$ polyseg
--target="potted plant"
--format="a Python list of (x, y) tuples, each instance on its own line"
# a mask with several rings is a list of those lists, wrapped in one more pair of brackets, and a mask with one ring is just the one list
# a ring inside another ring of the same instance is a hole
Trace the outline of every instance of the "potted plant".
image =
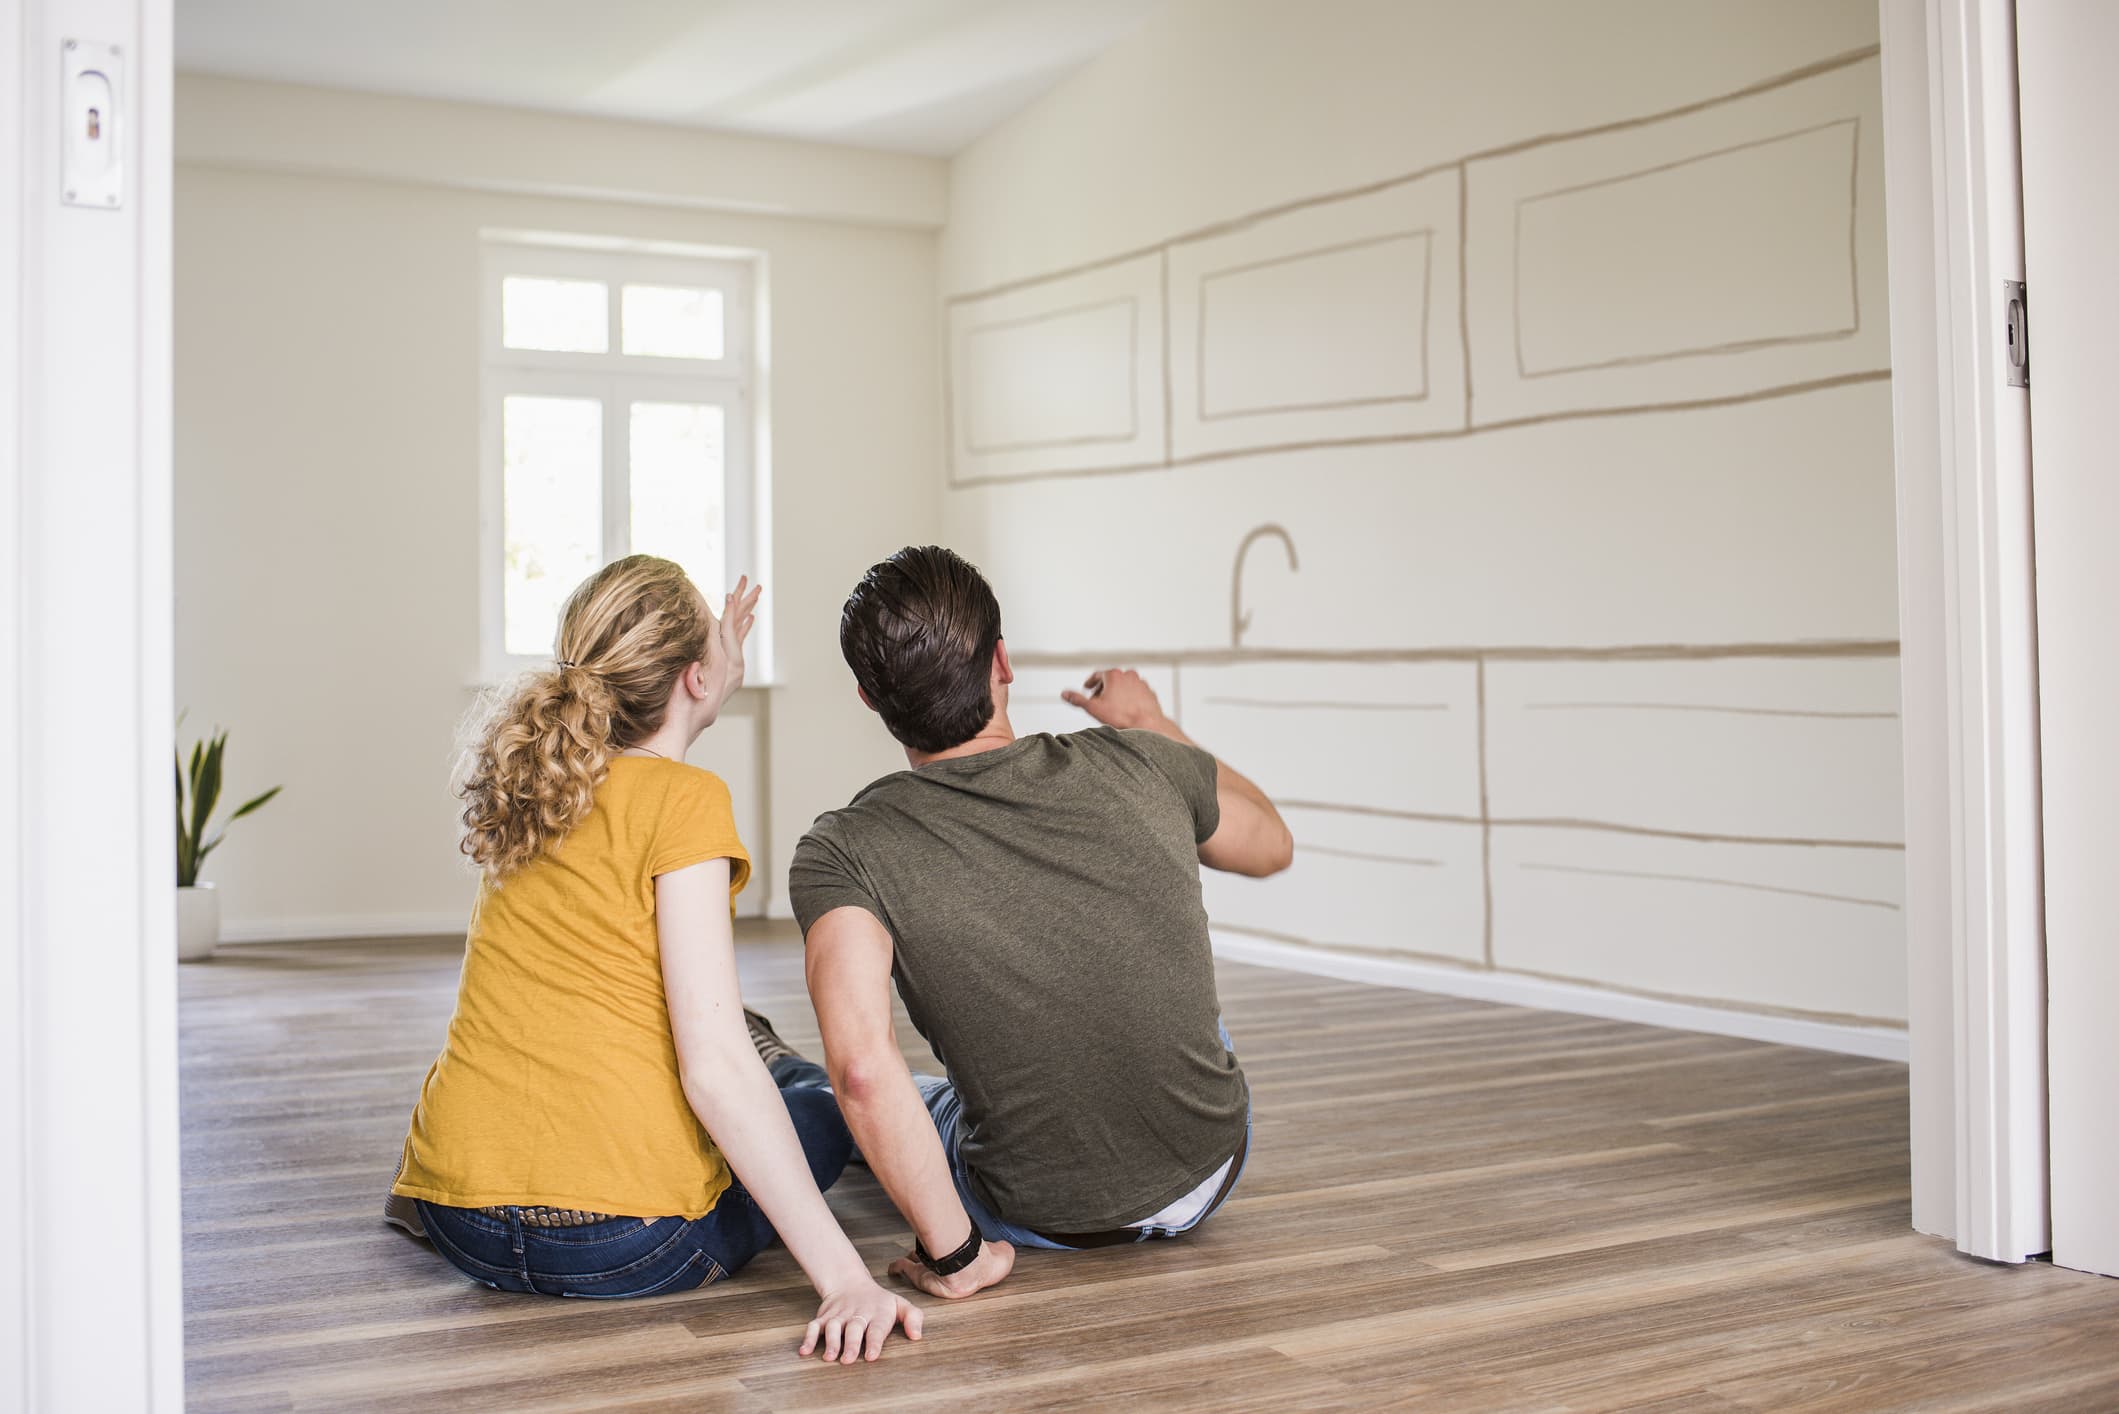
[(220, 903), (213, 884), (199, 882), (199, 870), (206, 857), (221, 843), (230, 824), (262, 807), (280, 792), (277, 785), (240, 806), (208, 834), (221, 791), (223, 757), (228, 733), (224, 731), (194, 744), (187, 769), (180, 756), (177, 763), (176, 794), (178, 961), (196, 961), (212, 957), (220, 932)]

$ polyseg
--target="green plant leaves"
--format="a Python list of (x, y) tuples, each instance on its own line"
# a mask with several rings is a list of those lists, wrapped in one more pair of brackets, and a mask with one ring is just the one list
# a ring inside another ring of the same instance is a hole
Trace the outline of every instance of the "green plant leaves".
[(177, 758), (176, 811), (177, 882), (181, 886), (196, 886), (203, 861), (222, 841), (230, 824), (262, 807), (280, 793), (282, 787), (275, 786), (241, 805), (209, 837), (207, 830), (220, 797), (222, 785), (222, 766), (228, 733), (224, 730), (195, 743), (187, 767), (181, 755)]
[(283, 787), (275, 786), (237, 808), (229, 817), (230, 822), (248, 815), (274, 798)]

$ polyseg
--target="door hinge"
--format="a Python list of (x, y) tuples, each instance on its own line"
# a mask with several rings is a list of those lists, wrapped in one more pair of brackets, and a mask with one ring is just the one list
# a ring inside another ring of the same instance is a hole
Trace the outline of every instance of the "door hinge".
[(2004, 281), (2004, 323), (2006, 342), (2004, 365), (2006, 384), (2013, 387), (2028, 387), (2029, 363), (2026, 285), (2021, 281)]

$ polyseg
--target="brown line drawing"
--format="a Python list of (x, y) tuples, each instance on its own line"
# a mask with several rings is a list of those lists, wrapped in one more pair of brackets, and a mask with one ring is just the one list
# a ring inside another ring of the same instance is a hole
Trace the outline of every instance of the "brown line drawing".
[(1213, 704), (1260, 709), (1432, 712), (1446, 712), (1453, 709), (1446, 703), (1425, 703), (1280, 699), (1231, 696), (1209, 696), (1203, 700)]
[(1446, 162), (1337, 191), (1290, 200), (1240, 216), (1213, 222), (1158, 242), (1048, 272), (944, 296), (944, 305), (977, 301), (1100, 270), (1150, 255), (1168, 247), (1235, 232), (1269, 219), (1312, 207), (1368, 195), (1411, 183), (1475, 161), (1510, 156), (1542, 146), (1650, 125), (1791, 85), (1878, 57), (1881, 45), (1870, 45), (1799, 67), (1728, 92), (1653, 113), (1572, 130), (1549, 133), (1482, 150)]
[(1312, 853), (1363, 861), (1432, 868), (1445, 868), (1445, 861), (1440, 860), (1369, 852), (1315, 844), (1297, 842), (1294, 847), (1299, 852)]
[(1458, 185), (1458, 202), (1457, 206), (1459, 322), (1461, 371), (1464, 388), (1463, 401), (1463, 426), (1467, 429), (1474, 425), (1471, 355), (1471, 334), (1469, 318), (1468, 235), (1469, 183), (1467, 163), (1458, 163), (1457, 167)]
[(1286, 529), (1276, 524), (1269, 523), (1254, 528), (1241, 541), (1236, 552), (1232, 569), (1231, 602), (1231, 645), (1240, 646), (1243, 634), (1249, 627), (1253, 616), (1243, 608), (1243, 573), (1246, 558), (1252, 546), (1262, 538), (1273, 537), (1280, 540), (1285, 548), (1291, 572), (1299, 572), (1300, 568), (1294, 540)]
[(952, 479), (947, 489), (960, 490), (1042, 480), (1080, 478), (1159, 471), (1233, 459), (1336, 448), (1450, 440), (1545, 424), (1669, 412), (1704, 410), (1778, 399), (1848, 386), (1890, 380), (1889, 367), (1836, 375), (1739, 393), (1675, 401), (1564, 410), (1480, 423), (1465, 428), (1327, 438), (1194, 453), (1161, 461), (1131, 463), (1108, 467), (1078, 467)]
[(1477, 749), (1482, 887), (1482, 955), (1488, 968), (1494, 965), (1493, 936), (1492, 823), (1488, 781), (1487, 748), (1487, 704), (1485, 678), (1486, 662), (1482, 657), (1476, 663), (1475, 686), (1477, 717)]
[(1623, 710), (1691, 712), (1748, 716), (1857, 720), (1897, 720), (1900, 713), (1881, 711), (1848, 711), (1793, 709), (1678, 703), (1582, 701), (1576, 702), (1551, 701), (1522, 704), (1521, 710)]
[[(1408, 949), (1373, 948), (1351, 943), (1325, 943), (1310, 938), (1216, 919), (1210, 922), (1211, 931), (1253, 937), (1337, 956), (1409, 961), (1441, 965), (1467, 973), (1491, 972), (1496, 976), (1555, 982), (1609, 994), (1706, 1007), (1726, 1011), (1835, 1025), (1855, 1025), (1904, 1032), (1904, 1020), (1822, 1010), (1778, 1007), (1764, 1004), (1659, 991), (1559, 973), (1500, 965), (1489, 968), (1460, 957)], [(1524, 1009), (1527, 1004), (1496, 1001), (1488, 1004)]]
[(1550, 981), (1640, 998), (1703, 1006), (1727, 1011), (1836, 1025), (1853, 1025), (1905, 1032), (1905, 1020), (1863, 1014), (1799, 1008), (1779, 1007), (1740, 1000), (1703, 997), (1636, 987), (1532, 969), (1505, 967), (1496, 971), (1536, 980)]
[(1714, 877), (1530, 862), (1516, 867), (1526, 870), (1686, 883), (1789, 895), (1901, 912), (1900, 905), (1888, 901)]
[[(1196, 381), (1196, 420), (1202, 423), (1259, 415), (1425, 401), (1429, 394), (1429, 367), (1427, 337), (1428, 312), (1431, 302), (1433, 228), (1422, 228), (1374, 236), (1252, 262), (1201, 274), (1197, 280), (1195, 359)], [(1423, 265), (1422, 321), (1420, 339), (1420, 384), (1417, 393), (1372, 396), (1315, 402), (1261, 405), (1214, 412), (1207, 411), (1208, 282), (1261, 269), (1329, 256), (1397, 241), (1420, 239)]]
[(1162, 321), (1160, 345), (1161, 353), (1161, 377), (1163, 404), (1163, 460), (1166, 465), (1174, 456), (1173, 411), (1172, 333), (1170, 318), (1170, 252), (1166, 246), (1161, 253), (1159, 267), (1159, 287)]
[(1129, 419), (1127, 432), (984, 445), (968, 440), (968, 427), (965, 452), (977, 456), (1047, 448), (1130, 442), (1139, 437), (1139, 304), (1137, 295), (1123, 295), (1052, 311), (974, 326), (963, 331), (960, 337), (968, 343), (973, 337), (998, 331), (1026, 327), (1122, 305), (1126, 307), (1129, 320), (1129, 370), (1128, 375)]
[[(1524, 356), (1521, 295), (1523, 211), (1528, 206), (1584, 191), (1613, 186), (1844, 126), (1850, 128), (1849, 164), (1858, 193), (1858, 117), (1838, 119), (1589, 182), (1585, 182), (1518, 199), (1514, 206), (1511, 311), (1517, 377), (1526, 380), (1608, 368), (1643, 366), (1693, 357), (1725, 355), (1784, 345), (1843, 340), (1857, 335), (1860, 328), (1858, 296), (1851, 304), (1852, 320), (1848, 326), (1796, 335), (1762, 337), (1584, 363), (1529, 369)], [(1858, 231), (1859, 206), (1850, 204), (1848, 220), (1850, 233)], [(1852, 277), (1858, 289), (1858, 268)]]
[(1167, 256), (1174, 246), (1241, 231), (1265, 221), (1302, 210), (1379, 193), (1455, 169), (1459, 172), (1460, 340), (1464, 346), (1466, 426), (1461, 429), (1312, 440), (1174, 456), (1170, 419), (1165, 419), (1165, 447), (1161, 459), (1103, 467), (1056, 468), (1011, 475), (956, 476), (955, 457), (950, 458), (948, 489), (957, 490), (1023, 481), (1134, 473), (1251, 455), (1427, 440), (1560, 420), (1711, 407), (1803, 393), (1847, 383), (1889, 378), (1888, 368), (1795, 383), (1721, 397), (1560, 411), (1474, 425), (1468, 314), (1468, 172), (1470, 163), (1509, 156), (1540, 147), (1646, 126), (1706, 110), (1872, 60), (1880, 54), (1880, 46), (1870, 45), (1784, 72), (1734, 90), (1653, 113), (1562, 132), (1549, 133), (1471, 153), (1458, 159), (1361, 185), (1281, 203), (1242, 216), (1211, 223), (1146, 246), (1037, 275), (944, 296), (945, 309), (1096, 272), (1155, 255), (1163, 256), (1166, 381), (1169, 351)]
[(1427, 823), (1505, 828), (1563, 829), (1718, 844), (1871, 850), (1903, 852), (1903, 843), (1839, 838), (1807, 838), (1709, 833), (1562, 817), (1525, 817), (1481, 816), (1405, 810), (1345, 803), (1275, 798), (1282, 809), (1307, 810)]
[(962, 401), (957, 392), (955, 377), (957, 361), (955, 346), (955, 335), (946, 312), (935, 333), (940, 351), (942, 432), (943, 457), (947, 484), (954, 486), (960, 457), (960, 438), (969, 431), (959, 426), (958, 419)]
[[(1695, 661), (1734, 658), (1783, 659), (1892, 658), (1900, 655), (1897, 639), (1863, 639), (1714, 644), (1658, 644), (1558, 646), (1456, 646), (1360, 649), (1258, 648), (1087, 650), (1046, 651), (1027, 648), (1010, 653), (1019, 665), (1046, 667), (1097, 667), (1124, 660), (1152, 663), (1181, 663), (1193, 666), (1230, 666), (1254, 663), (1363, 663), (1402, 662)], [(1263, 526), (1252, 532), (1252, 538), (1268, 533), (1286, 534), (1277, 526)]]
[[(1849, 288), (1854, 327), (1860, 329), (1862, 317), (1859, 270), (1860, 197), (1860, 150), (1861, 122), (1856, 117), (1850, 141), (1849, 181)], [(1887, 326), (1884, 331), (1887, 344), (1889, 331)]]

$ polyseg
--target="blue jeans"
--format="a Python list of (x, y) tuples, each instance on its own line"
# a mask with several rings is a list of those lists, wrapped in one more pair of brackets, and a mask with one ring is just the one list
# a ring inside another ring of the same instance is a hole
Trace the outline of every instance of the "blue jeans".
[[(963, 1208), (986, 1241), (1005, 1241), (1017, 1246), (1051, 1250), (1078, 1250), (997, 1216), (974, 1194), (962, 1149), (962, 1103), (952, 1082), (946, 1078), (917, 1074), (913, 1077), (939, 1134)], [(1188, 1224), (1177, 1228), (1153, 1227), (1140, 1229), (1137, 1241), (1174, 1236), (1191, 1230), (1215, 1213), (1233, 1190), (1249, 1154), (1251, 1119), (1247, 1112), (1245, 1142), (1240, 1161), (1217, 1199)], [(1234, 1049), (1225, 1024), (1220, 1031), (1224, 1046)]]
[[(421, 1219), (436, 1250), (466, 1275), (490, 1287), (506, 1291), (604, 1299), (645, 1296), (691, 1289), (738, 1271), (777, 1239), (770, 1222), (740, 1181), (733, 1181), (708, 1214), (697, 1219), (624, 1217), (567, 1229), (526, 1225), (515, 1208), (504, 1219), (481, 1211), (418, 1202)], [(853, 1145), (821, 1066), (789, 1056), (771, 1067), (818, 1189), (829, 1189), (845, 1168)]]

